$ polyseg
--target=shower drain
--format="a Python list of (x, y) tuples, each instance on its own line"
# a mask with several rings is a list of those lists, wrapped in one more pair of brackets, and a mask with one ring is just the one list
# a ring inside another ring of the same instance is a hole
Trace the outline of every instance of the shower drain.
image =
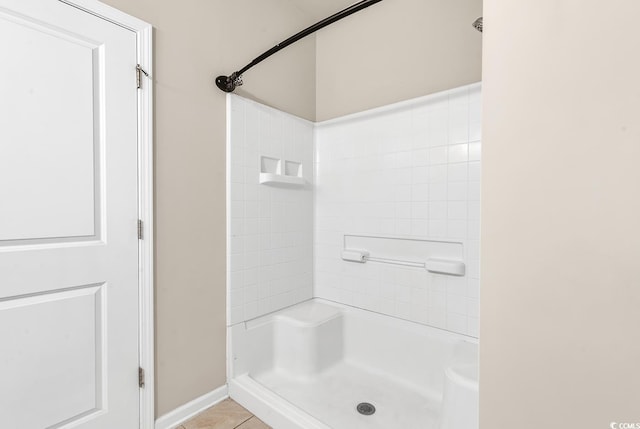
[(363, 402), (358, 404), (356, 408), (359, 413), (363, 415), (370, 415), (374, 414), (376, 410), (375, 406), (371, 404), (366, 402)]

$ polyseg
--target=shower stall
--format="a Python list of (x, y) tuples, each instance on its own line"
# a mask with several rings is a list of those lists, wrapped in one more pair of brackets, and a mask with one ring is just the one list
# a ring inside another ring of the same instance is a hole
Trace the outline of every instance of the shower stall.
[(227, 94), (228, 224), (228, 375), (230, 396), (276, 429), (381, 428), (470, 429), (478, 427), (478, 338), (481, 84), (477, 83), (315, 124), (234, 94)]

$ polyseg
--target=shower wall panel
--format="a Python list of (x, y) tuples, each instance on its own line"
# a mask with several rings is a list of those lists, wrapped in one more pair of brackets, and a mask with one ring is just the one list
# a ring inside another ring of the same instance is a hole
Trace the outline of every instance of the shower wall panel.
[[(479, 83), (318, 124), (315, 142), (316, 192), (315, 201), (314, 296), (473, 336), (478, 336), (480, 176), (481, 130), (481, 87)], [(363, 264), (343, 261), (340, 257), (345, 234), (371, 234), (376, 236), (446, 240), (463, 243), (467, 275), (461, 277), (430, 273), (425, 270), (370, 262)]]
[[(228, 186), (228, 297), (228, 325), (242, 322), (303, 301), (312, 297), (313, 266), (313, 123), (235, 95), (229, 95), (227, 112)], [(271, 182), (260, 184), (262, 170), (270, 172)]]

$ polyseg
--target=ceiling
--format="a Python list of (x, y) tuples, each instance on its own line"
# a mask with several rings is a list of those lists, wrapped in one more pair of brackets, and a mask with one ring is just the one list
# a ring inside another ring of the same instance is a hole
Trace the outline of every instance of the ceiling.
[(318, 21), (331, 15), (357, 2), (357, 0), (289, 0), (289, 1), (315, 21)]

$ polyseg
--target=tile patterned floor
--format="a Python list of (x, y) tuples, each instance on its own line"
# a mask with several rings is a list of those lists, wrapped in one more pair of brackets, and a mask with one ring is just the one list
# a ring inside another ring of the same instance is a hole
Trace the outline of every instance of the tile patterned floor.
[(272, 429), (234, 401), (229, 398), (204, 411), (182, 425), (175, 429)]

